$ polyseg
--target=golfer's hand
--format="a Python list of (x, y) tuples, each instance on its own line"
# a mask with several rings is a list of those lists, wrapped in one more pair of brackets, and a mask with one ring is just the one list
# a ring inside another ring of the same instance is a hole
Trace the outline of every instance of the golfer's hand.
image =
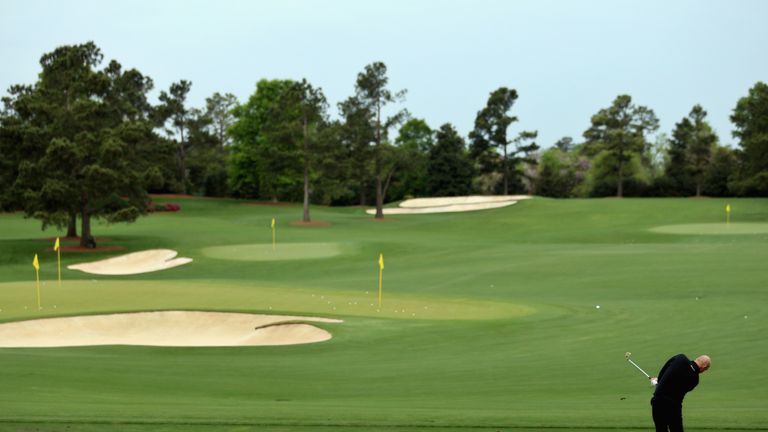
[(656, 386), (658, 384), (658, 380), (657, 377), (651, 377), (650, 380), (650, 384), (651, 382), (652, 386)]

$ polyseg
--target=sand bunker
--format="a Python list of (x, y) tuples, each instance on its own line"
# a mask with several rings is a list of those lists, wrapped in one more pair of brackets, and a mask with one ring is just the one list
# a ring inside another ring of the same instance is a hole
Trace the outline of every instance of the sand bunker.
[[(384, 215), (407, 214), (425, 214), (440, 213), (461, 212), (500, 208), (515, 204), (517, 201), (531, 198), (531, 196), (523, 195), (511, 195), (509, 196), (470, 196), (448, 197), (424, 198), (412, 199), (404, 201), (398, 206), (401, 208), (387, 208), (383, 209)], [(365, 212), (371, 214), (375, 214), (375, 209), (370, 209)]]
[(77, 264), (66, 267), (75, 270), (80, 270), (87, 273), (103, 275), (128, 275), (152, 272), (168, 269), (192, 262), (192, 258), (175, 258), (178, 252), (168, 249), (157, 249), (132, 253), (94, 262)]
[(261, 315), (237, 313), (174, 311), (148, 312), (43, 319), (0, 324), (0, 347), (61, 347), (107, 345), (132, 345), (188, 347), (267, 346), (301, 344), (325, 341), (332, 337), (329, 332), (304, 322), (340, 323), (340, 320), (295, 316)]
[(768, 233), (768, 223), (711, 223), (709, 224), (689, 224), (671, 225), (655, 227), (650, 229), (651, 232), (670, 234), (697, 235), (733, 235), (756, 234), (764, 234)]

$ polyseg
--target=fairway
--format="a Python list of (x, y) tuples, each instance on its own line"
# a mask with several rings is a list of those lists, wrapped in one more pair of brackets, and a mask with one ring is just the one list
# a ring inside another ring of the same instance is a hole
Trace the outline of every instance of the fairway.
[[(685, 401), (686, 431), (768, 431), (768, 374), (763, 372), (768, 328), (768, 231), (768, 199), (729, 199), (740, 222), (726, 225), (723, 216), (726, 200), (664, 199), (525, 200), (509, 207), (466, 213), (398, 215), (377, 223), (360, 208), (313, 207), (313, 217), (330, 223), (321, 229), (288, 223), (301, 219), (301, 206), (246, 206), (235, 200), (171, 198), (184, 208), (178, 213), (149, 215), (130, 225), (95, 225), (94, 231), (125, 251), (84, 254), (62, 253), (62, 285), (57, 284), (56, 254), (45, 240), (58, 234), (16, 214), (0, 214), (0, 322), (152, 311), (228, 312), (325, 318), (344, 322), (306, 322), (332, 335), (332, 339), (299, 345), (204, 347), (105, 345), (50, 348), (0, 348), (0, 430), (5, 431), (338, 431), (581, 431), (652, 430), (649, 401), (652, 391), (645, 378), (623, 358), (626, 353), (653, 376), (672, 354), (710, 354), (713, 366)], [(151, 249), (169, 249), (193, 260), (182, 266), (136, 275), (94, 275), (67, 269), (68, 265)], [(38, 311), (32, 256), (40, 255), (41, 307)], [(382, 303), (378, 304), (379, 253), (384, 255)], [(270, 221), (274, 216), (279, 222), (274, 251)], [(203, 324), (190, 327), (189, 332), (205, 332)]]

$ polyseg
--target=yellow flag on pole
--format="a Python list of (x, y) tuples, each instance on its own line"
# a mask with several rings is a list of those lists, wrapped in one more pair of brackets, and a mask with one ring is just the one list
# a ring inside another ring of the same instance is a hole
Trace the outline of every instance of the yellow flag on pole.
[(41, 309), (40, 291), (39, 272), (39, 268), (40, 268), (37, 254), (35, 254), (33, 261), (33, 267), (35, 268), (36, 274), (36, 279), (37, 299), (38, 309)]
[(57, 236), (56, 241), (54, 246), (54, 250), (57, 251), (57, 257), (58, 279), (58, 283), (59, 289), (61, 286), (61, 274), (60, 253), (60, 240)]
[(730, 204), (728, 204), (726, 206), (726, 210), (727, 219), (726, 221), (728, 225), (730, 221), (731, 208)]
[(382, 289), (383, 275), (384, 263), (383, 254), (380, 254), (379, 261), (378, 259), (379, 271), (379, 282), (378, 303), (380, 309), (382, 302)]
[(276, 224), (275, 218), (272, 218), (271, 224), (271, 228), (274, 229)]

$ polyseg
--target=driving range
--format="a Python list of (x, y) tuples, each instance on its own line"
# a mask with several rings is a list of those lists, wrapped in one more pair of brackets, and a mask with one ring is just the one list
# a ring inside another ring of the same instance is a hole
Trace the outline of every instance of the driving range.
[[(0, 323), (57, 318), (152, 312), (228, 313), (285, 316), (283, 324), (312, 326), (331, 336), (318, 342), (268, 346), (165, 346), (161, 344), (82, 344), (74, 347), (0, 347), (0, 430), (37, 431), (423, 431), (652, 430), (649, 400), (653, 391), (643, 375), (624, 359), (626, 353), (653, 376), (672, 354), (710, 354), (713, 366), (683, 404), (687, 431), (768, 430), (768, 376), (764, 365), (768, 352), (768, 199), (526, 199), (498, 209), (432, 214), (392, 214), (376, 221), (362, 208), (312, 207), (313, 225), (299, 225), (300, 205), (248, 205), (238, 200), (165, 197), (155, 201), (181, 204), (180, 212), (151, 214), (131, 224), (95, 225), (100, 246), (122, 246), (124, 250), (82, 253), (62, 251), (60, 286), (52, 239), (61, 234), (19, 214), (0, 214)], [(191, 260), (160, 271), (122, 275), (92, 274), (66, 267), (158, 248)], [(52, 339), (95, 331), (88, 327), (71, 324), (46, 328)], [(206, 320), (173, 330), (176, 336), (207, 332)], [(33, 255), (40, 257), (40, 305), (37, 298)], [(381, 302), (379, 307), (379, 255), (383, 255)], [(725, 206), (733, 209), (727, 224)], [(271, 219), (276, 221), (274, 244)]]

